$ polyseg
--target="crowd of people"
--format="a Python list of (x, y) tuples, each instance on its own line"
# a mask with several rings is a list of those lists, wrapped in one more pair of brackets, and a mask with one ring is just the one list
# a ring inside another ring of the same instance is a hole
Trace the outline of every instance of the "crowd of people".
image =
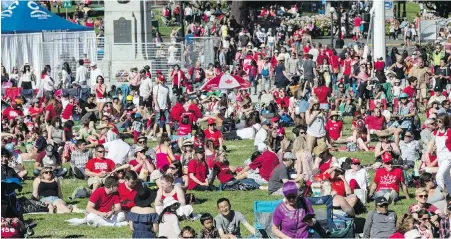
[[(412, 53), (393, 48), (384, 56), (375, 56), (360, 42), (347, 46), (339, 52), (331, 46), (313, 43), (307, 32), (284, 36), (283, 28), (267, 31), (257, 25), (250, 29), (237, 23), (233, 17), (224, 16), (221, 27), (212, 34), (217, 38), (216, 61), (204, 69), (200, 59), (188, 70), (176, 64), (167, 76), (159, 71), (153, 76), (148, 65), (132, 69), (129, 85), (107, 87), (101, 69), (88, 59), (79, 59), (76, 69), (64, 63), (60, 80), (50, 77), (51, 67), (46, 65), (40, 73), (27, 64), (20, 68), (14, 67), (10, 73), (2, 66), (2, 161), (2, 196), (9, 193), (3, 186), (7, 179), (33, 180), (31, 200), (42, 203), (47, 213), (71, 213), (75, 208), (63, 199), (61, 181), (70, 176), (84, 181), (90, 195), (85, 217), (80, 221), (70, 219), (68, 223), (85, 223), (91, 226), (129, 226), (134, 238), (168, 237), (194, 238), (242, 237), (241, 224), (253, 236), (257, 231), (241, 212), (232, 210), (232, 197), (217, 200), (218, 215), (214, 217), (209, 213), (199, 214), (193, 208), (197, 191), (240, 191), (263, 190), (283, 201), (274, 209), (271, 232), (278, 238), (307, 238), (312, 229), (324, 237), (328, 235), (315, 218), (315, 213), (307, 197), (332, 196), (333, 208), (351, 219), (367, 211), (364, 204), (373, 200), (377, 209), (368, 212), (363, 231), (364, 238), (450, 238), (451, 212), (451, 154), (450, 81), (451, 39), (446, 34), (434, 44), (434, 52), (428, 52), (417, 44)], [(226, 75), (239, 76), (250, 82), (253, 87), (242, 89), (238, 87), (207, 91), (199, 89), (207, 80)], [(229, 162), (227, 146), (231, 140), (253, 140), (254, 151), (235, 166)], [(20, 215), (6, 200), (2, 200), (2, 226), (20, 231), (23, 226)], [(337, 158), (334, 151), (352, 152), (363, 151), (375, 154), (369, 165), (362, 165), (363, 160), (353, 157)], [(398, 215), (388, 207), (411, 198), (408, 187), (416, 200), (403, 215)], [(200, 220), (203, 229), (197, 233), (190, 227), (179, 227), (182, 220)], [(32, 169), (25, 169), (25, 161), (33, 161)], [(352, 118), (352, 124), (344, 124), (344, 117)], [(150, 141), (157, 141), (157, 146), (149, 148)], [(426, 114), (426, 119), (421, 123), (420, 114)], [(292, 126), (293, 137), (286, 131)], [(187, 33), (196, 35), (189, 26)], [(375, 176), (369, 181), (371, 170)]]

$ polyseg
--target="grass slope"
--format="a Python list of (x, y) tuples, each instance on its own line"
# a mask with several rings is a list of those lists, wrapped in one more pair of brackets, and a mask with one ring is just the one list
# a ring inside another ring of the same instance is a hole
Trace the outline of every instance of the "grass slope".
[[(33, 237), (50, 237), (67, 238), (74, 237), (109, 238), (130, 237), (131, 233), (128, 227), (116, 228), (94, 228), (86, 226), (69, 226), (64, 220), (71, 218), (81, 218), (85, 215), (73, 213), (73, 214), (33, 215), (26, 215), (25, 218), (34, 220), (38, 225), (35, 229), (36, 234)], [(229, 198), (232, 204), (232, 208), (243, 213), (248, 221), (252, 223), (254, 219), (253, 208), (253, 202), (256, 200), (279, 200), (281, 197), (273, 196), (269, 196), (267, 192), (259, 191), (253, 191), (249, 192), (194, 192), (195, 196), (203, 202), (193, 206), (196, 213), (211, 213), (214, 217), (217, 213), (216, 201), (223, 196)], [(225, 142), (229, 150), (228, 157), (231, 165), (239, 166), (250, 156), (254, 149), (252, 140)], [(67, 199), (76, 187), (88, 185), (86, 181), (71, 179), (63, 179), (62, 186), (64, 198), (70, 203), (75, 205), (81, 209), (85, 209), (88, 199), (78, 199), (71, 202)], [(335, 157), (353, 157), (361, 159), (362, 164), (369, 164), (375, 161), (374, 154), (361, 152), (351, 153), (334, 152)], [(396, 205), (391, 207), (399, 216), (407, 212), (408, 206), (414, 202), (413, 198), (412, 200), (403, 200)], [(24, 188), (21, 194), (30, 197), (32, 190), (32, 180), (27, 180), (24, 185)], [(189, 225), (199, 231), (201, 226), (199, 221), (182, 222), (182, 226)], [(350, 126), (351, 118), (345, 119), (346, 129), (344, 135), (351, 135)], [(33, 165), (31, 162), (27, 162), (25, 166), (31, 173)], [(367, 204), (368, 211), (374, 209), (374, 203)], [(246, 229), (242, 228), (244, 237), (250, 234)], [(150, 142), (149, 146), (155, 146), (156, 142)], [(412, 196), (414, 190), (410, 187), (409, 191)], [(371, 177), (374, 177), (374, 171), (370, 171)], [(291, 135), (291, 128), (286, 131)], [(358, 217), (364, 217), (367, 215), (361, 215)]]

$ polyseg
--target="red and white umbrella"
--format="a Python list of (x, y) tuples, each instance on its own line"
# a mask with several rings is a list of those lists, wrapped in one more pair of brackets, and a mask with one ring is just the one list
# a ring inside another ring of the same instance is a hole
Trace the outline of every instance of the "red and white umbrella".
[(235, 75), (225, 74), (223, 74), (211, 79), (204, 84), (200, 89), (200, 90), (211, 91), (219, 89), (247, 89), (252, 87), (251, 83), (239, 76)]

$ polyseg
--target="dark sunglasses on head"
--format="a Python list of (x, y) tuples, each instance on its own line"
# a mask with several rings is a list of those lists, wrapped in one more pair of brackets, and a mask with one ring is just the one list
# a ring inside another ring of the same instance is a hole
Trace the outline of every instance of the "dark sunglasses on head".
[(141, 144), (144, 143), (146, 142), (143, 140), (137, 142)]
[(295, 194), (290, 194), (285, 197), (288, 199), (294, 199), (298, 196)]
[(170, 169), (174, 170), (178, 169), (174, 166), (169, 167)]

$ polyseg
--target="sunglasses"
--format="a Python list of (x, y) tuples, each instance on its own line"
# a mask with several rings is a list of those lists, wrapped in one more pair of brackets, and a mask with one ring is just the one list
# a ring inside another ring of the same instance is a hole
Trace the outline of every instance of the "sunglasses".
[(379, 205), (377, 206), (382, 208), (383, 206), (383, 208), (388, 207), (388, 204), (381, 204), (383, 205)]
[(429, 218), (421, 218), (421, 220), (425, 222), (429, 220)]
[(394, 163), (390, 161), (391, 162), (387, 162), (383, 164), (389, 165), (392, 165)]
[(105, 151), (96, 151), (99, 153), (105, 153)]
[(294, 199), (298, 196), (295, 194), (289, 194), (291, 195), (287, 195), (286, 198), (289, 199)]
[(43, 174), (52, 174), (52, 172), (50, 171), (47, 171), (43, 172)]
[(168, 168), (170, 168), (170, 169), (174, 170), (178, 169), (176, 167), (172, 166)]
[(352, 163), (352, 165), (360, 165), (360, 163)]
[(418, 195), (419, 198), (428, 198), (428, 195), (423, 195), (425, 194), (421, 195)]
[(138, 143), (143, 144), (146, 142), (144, 141), (138, 141)]
[(302, 135), (306, 134), (306, 132), (299, 132), (300, 135)]

